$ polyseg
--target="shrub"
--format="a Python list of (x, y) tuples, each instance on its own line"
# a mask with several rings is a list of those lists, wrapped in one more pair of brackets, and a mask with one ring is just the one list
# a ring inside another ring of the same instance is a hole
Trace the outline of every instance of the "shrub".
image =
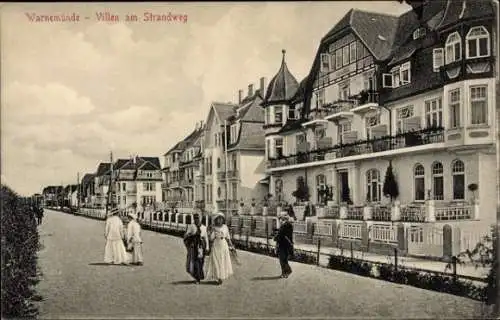
[(37, 252), (39, 248), (39, 239), (35, 214), (30, 206), (24, 202), (11, 190), (2, 184), (0, 192), (1, 220), (1, 244), (2, 250), (1, 269), (2, 273), (1, 296), (2, 317), (34, 317), (38, 312), (37, 307), (31, 302), (38, 298), (35, 293), (34, 287), (39, 281), (39, 275), (37, 267)]

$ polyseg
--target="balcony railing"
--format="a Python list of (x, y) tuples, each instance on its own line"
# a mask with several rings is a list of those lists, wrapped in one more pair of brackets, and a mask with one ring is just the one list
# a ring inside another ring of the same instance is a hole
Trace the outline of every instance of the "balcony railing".
[(225, 179), (226, 175), (225, 177), (225, 172), (223, 171), (218, 171), (217, 174), (217, 179)]
[(230, 179), (234, 179), (239, 177), (239, 171), (237, 170), (229, 170), (227, 173), (227, 178)]
[(182, 185), (180, 186), (191, 186), (193, 183), (193, 179), (185, 179), (181, 180), (180, 184)]
[(439, 127), (435, 128), (429, 128), (417, 131), (413, 131), (385, 137), (374, 139), (360, 141), (348, 144), (339, 144), (331, 148), (316, 150), (283, 157), (276, 159), (270, 159), (269, 163), (269, 167), (274, 168), (278, 167), (325, 160), (327, 158), (340, 158), (349, 156), (360, 155), (399, 149), (416, 146), (442, 142), (444, 142), (444, 128)]

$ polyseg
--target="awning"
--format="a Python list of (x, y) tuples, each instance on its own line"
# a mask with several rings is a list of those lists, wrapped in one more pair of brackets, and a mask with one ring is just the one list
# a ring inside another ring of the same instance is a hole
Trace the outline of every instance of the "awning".
[(264, 184), (269, 184), (270, 182), (270, 176), (268, 176), (265, 178), (260, 180), (259, 183)]

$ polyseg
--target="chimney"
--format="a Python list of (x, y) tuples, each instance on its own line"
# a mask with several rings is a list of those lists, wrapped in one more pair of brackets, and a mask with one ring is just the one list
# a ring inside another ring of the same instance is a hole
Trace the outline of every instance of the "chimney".
[(266, 92), (265, 92), (267, 85), (267, 79), (265, 77), (261, 77), (260, 80), (260, 93), (263, 98), (265, 97)]
[(248, 87), (248, 96), (252, 96), (253, 94), (253, 84), (249, 84)]
[(239, 90), (238, 94), (239, 94), (238, 104), (241, 104), (243, 97), (243, 90)]

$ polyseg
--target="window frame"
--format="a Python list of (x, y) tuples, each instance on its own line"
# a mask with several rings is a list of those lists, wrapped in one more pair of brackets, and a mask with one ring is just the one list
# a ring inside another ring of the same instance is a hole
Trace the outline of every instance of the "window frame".
[[(415, 202), (420, 202), (425, 201), (425, 168), (422, 164), (418, 163), (414, 166), (413, 173), (413, 189), (414, 187), (413, 197)], [(418, 197), (418, 193), (417, 195), (418, 190), (417, 185), (417, 179), (418, 181), (422, 180), (423, 189), (422, 193), (422, 197), (420, 200)], [(422, 169), (420, 170), (417, 169)]]
[[(488, 116), (489, 118), (488, 93), (488, 85), (486, 84), (481, 84), (477, 85), (469, 86), (470, 111), (470, 124), (473, 126), (489, 125), (489, 121)], [(485, 121), (481, 123), (474, 123), (473, 110), (474, 110), (473, 103), (477, 103), (478, 102), (484, 102), (484, 111), (483, 109)], [(475, 89), (481, 89), (479, 88), (484, 88), (484, 97), (478, 98), (473, 98), (472, 96), (474, 88)]]
[[(454, 32), (450, 34), (449, 34), (445, 43), (445, 64), (450, 64), (462, 60), (462, 39), (460, 35), (457, 31)], [(457, 56), (458, 53), (458, 58)]]
[[(373, 168), (368, 170), (365, 174), (366, 200), (369, 203), (377, 203), (381, 202), (382, 194), (382, 185), (380, 173), (378, 169)], [(374, 198), (374, 192), (376, 193)]]
[[(465, 189), (466, 183), (465, 164), (462, 160), (458, 159), (454, 159), (451, 164), (452, 180), (452, 199), (460, 201), (461, 200), (465, 200), (466, 192), (466, 187)], [(457, 186), (457, 182), (454, 178), (461, 176), (463, 180), (462, 179), (463, 182), (461, 190), (456, 190)], [(462, 197), (460, 198), (455, 196), (457, 195), (456, 191), (461, 193)], [(458, 164), (458, 169), (457, 167)], [(457, 171), (460, 170), (462, 171)]]
[[(429, 99), (424, 101), (424, 108), (425, 122), (426, 128), (431, 128), (435, 126), (432, 126), (434, 116), (438, 117), (437, 118), (437, 123), (438, 121), (437, 127), (442, 127), (443, 125), (443, 106), (442, 99), (441, 97), (437, 97), (435, 98)], [(432, 109), (433, 105), (434, 102), (436, 106), (435, 110)]]
[[(471, 59), (489, 57), (491, 54), (491, 45), (490, 34), (488, 30), (483, 26), (475, 26), (470, 29), (467, 34), (465, 38), (466, 44), (466, 59)], [(486, 39), (486, 43), (487, 53), (484, 55), (480, 55), (480, 40), (482, 39)], [(470, 48), (469, 43), (471, 41), (475, 41), (476, 43), (476, 54), (478, 54), (474, 56), (470, 56), (469, 52)], [(476, 30), (480, 30), (486, 32), (480, 35), (469, 35)]]
[[(444, 172), (444, 167), (441, 162), (437, 161), (436, 161), (431, 164), (432, 183), (432, 190), (433, 200), (444, 200), (445, 189)], [(442, 190), (442, 194), (438, 195), (436, 192), (436, 180), (440, 178), (441, 178)], [(440, 169), (440, 172), (437, 170)]]
[[(448, 102), (449, 122), (449, 128), (451, 129), (460, 128), (461, 126), (461, 88), (455, 88), (457, 89), (450, 90), (448, 93)], [(458, 99), (459, 100), (454, 100), (454, 94), (457, 93)]]
[[(274, 139), (274, 151), (276, 158), (282, 157), (284, 154), (284, 139), (281, 137), (279, 137)], [(279, 149), (281, 149), (281, 156), (278, 152)], [(278, 143), (279, 142), (281, 143)]]
[[(279, 105), (281, 106), (275, 106), (274, 113), (274, 123), (277, 124), (283, 124), (283, 114), (284, 116), (283, 110), (283, 106)], [(279, 115), (281, 116), (279, 119)]]

